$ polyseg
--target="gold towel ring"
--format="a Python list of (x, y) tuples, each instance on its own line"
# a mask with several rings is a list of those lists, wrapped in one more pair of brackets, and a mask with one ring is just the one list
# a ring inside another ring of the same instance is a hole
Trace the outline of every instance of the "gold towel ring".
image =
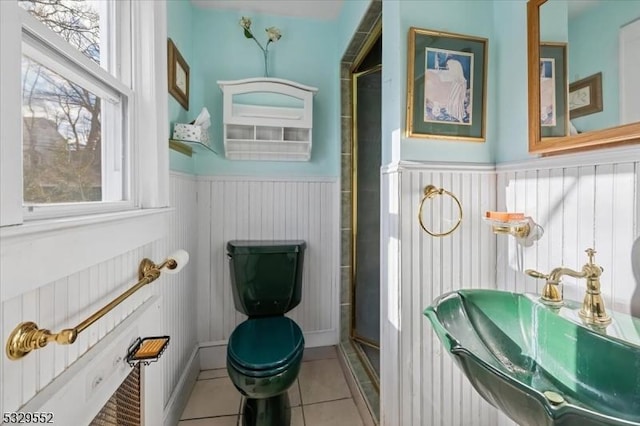
[[(425, 232), (432, 236), (437, 237), (441, 237), (446, 236), (454, 232), (459, 226), (462, 220), (463, 212), (461, 204), (457, 197), (452, 193), (442, 188), (438, 189), (433, 185), (429, 184), (424, 189), (424, 195), (420, 202), (419, 207), (418, 217), (420, 225)], [(427, 199), (430, 199), (442, 194), (446, 194), (450, 196), (456, 203), (458, 207), (459, 211), (459, 217), (456, 224), (448, 231), (443, 233), (434, 233), (427, 229), (424, 224), (422, 219), (422, 215), (424, 204)]]

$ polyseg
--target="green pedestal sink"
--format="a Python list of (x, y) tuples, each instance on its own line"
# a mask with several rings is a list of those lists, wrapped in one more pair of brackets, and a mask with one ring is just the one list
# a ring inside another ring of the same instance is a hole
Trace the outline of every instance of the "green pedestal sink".
[(605, 330), (592, 329), (579, 323), (578, 304), (568, 302), (560, 309), (548, 307), (540, 303), (535, 296), (492, 290), (462, 290), (442, 295), (424, 312), (431, 322), (437, 334), (480, 395), (520, 425), (572, 425), (579, 426), (612, 425), (640, 425), (640, 321), (630, 316), (610, 312), (615, 321)]

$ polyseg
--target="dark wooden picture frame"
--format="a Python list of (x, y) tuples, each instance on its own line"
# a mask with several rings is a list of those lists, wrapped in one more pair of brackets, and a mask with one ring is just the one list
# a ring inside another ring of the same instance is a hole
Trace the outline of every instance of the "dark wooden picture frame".
[(184, 59), (171, 39), (169, 37), (168, 42), (168, 91), (180, 104), (185, 110), (189, 110), (189, 67)]
[(572, 119), (602, 111), (603, 110), (602, 95), (602, 73), (600, 72), (590, 76), (574, 82), (569, 85), (569, 104), (570, 118)]

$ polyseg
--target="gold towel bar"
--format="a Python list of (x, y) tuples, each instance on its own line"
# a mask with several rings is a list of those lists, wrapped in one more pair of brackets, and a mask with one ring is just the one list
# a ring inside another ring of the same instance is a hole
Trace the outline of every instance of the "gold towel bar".
[(74, 343), (80, 333), (105, 315), (122, 302), (141, 288), (159, 278), (163, 268), (167, 268), (166, 272), (177, 273), (188, 261), (188, 252), (180, 250), (158, 265), (145, 257), (141, 262), (138, 269), (138, 282), (132, 287), (73, 328), (65, 329), (57, 333), (53, 333), (49, 330), (39, 328), (35, 322), (23, 322), (14, 329), (7, 340), (6, 349), (7, 357), (12, 360), (17, 360), (25, 356), (33, 350), (42, 348), (53, 342), (65, 345)]

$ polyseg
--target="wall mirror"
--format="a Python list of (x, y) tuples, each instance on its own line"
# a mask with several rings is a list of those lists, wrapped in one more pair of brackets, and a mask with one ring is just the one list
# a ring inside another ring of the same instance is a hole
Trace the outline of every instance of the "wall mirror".
[(542, 154), (630, 143), (640, 143), (640, 79), (637, 71), (640, 65), (640, 0), (618, 1), (596, 0), (528, 0), (528, 83), (529, 117), (529, 152)]

